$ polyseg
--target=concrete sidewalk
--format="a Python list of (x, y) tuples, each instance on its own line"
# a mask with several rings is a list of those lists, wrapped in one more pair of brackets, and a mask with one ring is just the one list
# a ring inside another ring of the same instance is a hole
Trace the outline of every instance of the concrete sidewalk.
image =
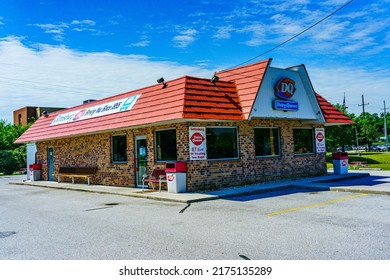
[[(294, 180), (234, 187), (226, 189), (215, 191), (199, 193), (169, 193), (166, 191), (157, 192), (156, 190), (146, 189), (143, 193), (141, 188), (135, 188), (95, 185), (60, 183), (48, 181), (34, 181), (10, 182), (10, 184), (35, 186), (38, 187), (44, 187), (56, 189), (80, 191), (127, 196), (132, 197), (182, 203), (191, 203), (225, 198), (259, 193), (292, 187), (296, 188), (309, 189), (324, 191), (341, 191), (390, 195), (390, 172), (383, 172), (384, 184), (383, 180), (378, 183), (372, 183), (371, 181), (382, 177), (375, 172), (375, 177), (371, 177), (370, 173), (352, 172), (344, 175), (337, 175), (330, 173), (324, 176)], [(371, 180), (369, 184), (360, 184), (364, 179)], [(359, 182), (358, 186), (356, 180)]]

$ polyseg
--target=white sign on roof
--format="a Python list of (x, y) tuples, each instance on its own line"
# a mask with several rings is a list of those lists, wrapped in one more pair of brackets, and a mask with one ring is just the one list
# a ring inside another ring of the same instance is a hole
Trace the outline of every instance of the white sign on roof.
[(265, 74), (251, 112), (250, 118), (268, 118), (291, 119), (297, 119), (314, 123), (324, 123), (325, 121), (322, 116), (320, 107), (316, 99), (314, 90), (311, 85), (310, 80), (303, 66), (298, 66), (290, 69), (283, 69), (270, 67)]
[(105, 103), (73, 111), (58, 115), (52, 122), (50, 125), (51, 126), (73, 122), (103, 116), (120, 112), (125, 111), (131, 110), (140, 96), (141, 95), (137, 95)]

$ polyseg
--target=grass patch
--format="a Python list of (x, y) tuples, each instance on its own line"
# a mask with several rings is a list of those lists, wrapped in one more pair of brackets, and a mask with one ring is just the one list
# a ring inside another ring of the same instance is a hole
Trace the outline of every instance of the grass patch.
[[(369, 166), (371, 168), (379, 168), (383, 170), (390, 170), (390, 153), (388, 152), (361, 152), (359, 157), (356, 151), (349, 153), (348, 152), (349, 162), (359, 161), (363, 161), (366, 162)], [(327, 153), (326, 158), (327, 165), (328, 169), (333, 167), (332, 155), (331, 153)], [(349, 167), (349, 169), (354, 169), (353, 167)], [(360, 167), (356, 167), (356, 169), (360, 169)]]

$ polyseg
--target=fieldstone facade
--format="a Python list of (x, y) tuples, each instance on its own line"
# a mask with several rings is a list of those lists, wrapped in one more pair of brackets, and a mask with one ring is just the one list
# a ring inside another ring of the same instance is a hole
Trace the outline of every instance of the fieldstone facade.
[[(91, 180), (93, 184), (98, 184), (114, 186), (134, 187), (136, 183), (135, 164), (135, 136), (146, 135), (148, 158), (148, 169), (150, 173), (157, 166), (165, 169), (165, 162), (155, 162), (155, 131), (165, 129), (176, 128), (177, 160), (186, 161), (188, 170), (187, 177), (187, 191), (193, 192), (210, 190), (249, 184), (322, 175), (326, 174), (325, 153), (294, 155), (293, 128), (304, 127), (308, 128), (323, 127), (304, 124), (297, 120), (284, 120), (272, 119), (262, 120), (258, 119), (249, 121), (219, 122), (183, 122), (166, 125), (153, 126), (73, 137), (47, 141), (37, 143), (38, 157), (38, 162), (42, 163), (42, 180), (48, 180), (48, 158), (47, 151), (50, 146), (54, 148), (54, 173), (58, 172), (60, 166), (98, 166), (98, 172)], [(189, 161), (189, 130), (190, 126), (208, 127), (223, 126), (237, 126), (238, 134), (239, 158), (230, 160), (211, 160)], [(273, 157), (255, 157), (254, 132), (254, 127), (278, 127), (280, 131), (280, 145), (281, 155)], [(111, 163), (111, 140), (113, 135), (127, 135), (127, 163)], [(79, 182), (86, 183), (81, 178)]]

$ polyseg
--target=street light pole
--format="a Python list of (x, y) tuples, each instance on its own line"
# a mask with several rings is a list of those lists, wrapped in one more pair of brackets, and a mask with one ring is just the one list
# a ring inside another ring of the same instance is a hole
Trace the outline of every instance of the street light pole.
[(387, 109), (385, 104), (385, 100), (384, 103), (384, 110), (383, 108), (384, 112), (384, 132), (385, 140), (386, 150), (389, 151), (388, 142), (387, 127), (387, 122), (386, 109)]

